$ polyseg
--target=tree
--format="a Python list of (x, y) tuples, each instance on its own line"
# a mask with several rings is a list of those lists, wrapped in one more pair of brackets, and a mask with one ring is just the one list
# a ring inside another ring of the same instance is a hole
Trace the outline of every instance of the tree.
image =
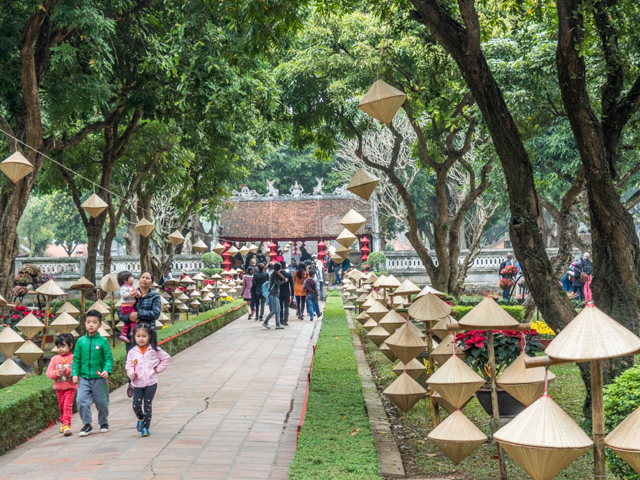
[(30, 252), (30, 256), (38, 257), (43, 256), (48, 246), (52, 243), (54, 236), (49, 224), (43, 221), (45, 199), (37, 196), (32, 196), (28, 201), (27, 206), (17, 227), (18, 238), (21, 240), (26, 239)]

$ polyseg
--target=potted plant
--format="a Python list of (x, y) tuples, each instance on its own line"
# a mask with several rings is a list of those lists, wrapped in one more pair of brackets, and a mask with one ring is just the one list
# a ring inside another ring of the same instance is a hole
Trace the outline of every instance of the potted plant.
[(539, 335), (538, 342), (546, 349), (550, 343), (556, 335), (555, 331), (548, 326), (543, 320), (538, 320), (538, 321), (531, 323), (532, 329), (536, 330)]
[[(465, 354), (465, 362), (488, 382), (475, 393), (481, 405), (488, 414), (492, 415), (491, 393), (489, 380), (488, 351), (485, 331), (468, 331), (457, 335), (456, 339)], [(525, 340), (524, 352), (533, 355), (544, 350), (544, 346), (539, 342), (540, 334), (533, 329), (527, 332), (513, 331), (494, 331), (494, 344), (496, 360), (496, 372), (499, 378), (500, 373), (518, 357), (522, 350), (522, 340)], [(515, 416), (526, 407), (505, 391), (499, 388), (498, 393), (499, 408), (501, 417)]]

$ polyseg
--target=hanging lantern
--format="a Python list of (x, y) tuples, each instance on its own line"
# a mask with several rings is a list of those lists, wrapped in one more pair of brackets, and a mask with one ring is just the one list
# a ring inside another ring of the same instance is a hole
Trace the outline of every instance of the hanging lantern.
[(148, 220), (143, 218), (134, 226), (134, 230), (146, 238), (152, 233), (155, 228), (154, 224)]
[(185, 239), (181, 232), (177, 230), (174, 231), (174, 232), (167, 236), (172, 245), (175, 247), (183, 243)]
[(404, 102), (407, 97), (405, 93), (401, 91), (381, 80), (377, 80), (362, 98), (358, 106), (359, 109), (376, 119), (388, 125), (390, 124), (398, 110)]
[(370, 174), (363, 169), (358, 168), (350, 182), (345, 188), (366, 201), (368, 201), (371, 195), (380, 181), (380, 179)]
[(195, 243), (194, 243), (192, 247), (196, 252), (201, 253), (205, 252), (208, 248), (206, 244), (200, 239)]
[(16, 152), (2, 162), (0, 164), (0, 170), (14, 183), (16, 183), (32, 172), (34, 168), (30, 162), (19, 152)]
[(94, 193), (86, 200), (80, 206), (93, 218), (95, 218), (103, 212), (109, 205), (101, 199), (98, 195)]

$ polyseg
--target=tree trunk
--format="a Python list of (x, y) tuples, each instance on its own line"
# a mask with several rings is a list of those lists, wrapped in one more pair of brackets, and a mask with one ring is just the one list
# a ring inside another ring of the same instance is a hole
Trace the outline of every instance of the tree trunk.
[[(139, 235), (140, 263), (142, 271), (147, 270), (153, 271), (153, 265), (150, 247), (150, 236), (146, 237), (140, 234)], [(138, 219), (146, 218), (150, 218), (151, 200), (150, 196), (144, 195), (141, 188), (138, 188), (137, 214)]]
[[(94, 219), (89, 220), (90, 226), (86, 228), (87, 234), (87, 260), (85, 268), (85, 277), (94, 284), (96, 284), (96, 273), (98, 249), (101, 238), (101, 233), (105, 220), (105, 215), (103, 214)], [(110, 272), (104, 271), (105, 274)]]

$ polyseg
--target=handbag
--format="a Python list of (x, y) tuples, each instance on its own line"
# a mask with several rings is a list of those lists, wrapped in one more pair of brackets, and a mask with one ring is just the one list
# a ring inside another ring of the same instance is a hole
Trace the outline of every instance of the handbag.
[(297, 311), (298, 305), (297, 301), (296, 301), (295, 297), (293, 297), (290, 303), (289, 308), (293, 309)]
[(581, 272), (580, 275), (579, 279), (580, 283), (585, 284), (587, 283), (589, 279), (589, 275), (585, 272)]

